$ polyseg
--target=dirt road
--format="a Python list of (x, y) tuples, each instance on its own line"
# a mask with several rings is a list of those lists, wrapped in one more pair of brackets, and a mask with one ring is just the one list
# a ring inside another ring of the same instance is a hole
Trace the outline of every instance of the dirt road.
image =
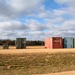
[(75, 52), (75, 48), (69, 49), (45, 49), (44, 46), (30, 46), (25, 49), (16, 49), (15, 47), (11, 47), (8, 49), (2, 49), (2, 47), (0, 47), (0, 54), (12, 54), (25, 53), (52, 53), (65, 52)]
[(75, 75), (75, 71), (68, 71), (66, 72), (55, 73), (45, 74), (35, 74), (38, 75)]

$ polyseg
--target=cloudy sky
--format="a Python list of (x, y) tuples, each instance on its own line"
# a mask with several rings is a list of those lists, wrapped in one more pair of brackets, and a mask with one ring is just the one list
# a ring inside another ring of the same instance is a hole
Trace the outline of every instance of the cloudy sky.
[(58, 36), (64, 37), (68, 36), (73, 37), (75, 36), (75, 0), (0, 0), (0, 39), (16, 39), (18, 37), (26, 37), (28, 41), (29, 40), (43, 40), (47, 37)]

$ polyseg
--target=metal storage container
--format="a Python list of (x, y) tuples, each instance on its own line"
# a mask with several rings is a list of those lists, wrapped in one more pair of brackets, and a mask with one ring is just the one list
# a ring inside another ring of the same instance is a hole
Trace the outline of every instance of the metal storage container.
[(62, 43), (63, 45), (62, 37), (52, 37), (50, 38), (46, 38), (45, 41), (45, 48), (62, 48), (63, 47)]
[(74, 47), (73, 38), (74, 37), (64, 37), (64, 48), (73, 48)]
[(17, 38), (16, 41), (16, 47), (17, 49), (21, 49), (26, 48), (26, 38)]
[(53, 48), (63, 48), (63, 42), (62, 37), (53, 37)]
[(75, 47), (75, 37), (74, 40), (73, 44), (74, 42), (74, 49)]
[(9, 45), (5, 43), (4, 45), (3, 43), (3, 49), (9, 49)]
[(52, 48), (52, 38), (46, 38), (45, 41), (45, 48)]
[(26, 48), (26, 38), (22, 38), (21, 41), (21, 48)]

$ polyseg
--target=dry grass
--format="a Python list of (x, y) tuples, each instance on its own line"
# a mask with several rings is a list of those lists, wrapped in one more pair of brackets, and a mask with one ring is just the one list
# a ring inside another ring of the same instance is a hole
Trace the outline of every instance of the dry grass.
[(0, 46), (0, 75), (14, 75), (12, 74), (17, 75), (29, 75), (48, 73), (60, 72), (64, 71), (75, 70), (75, 48), (73, 49), (45, 49), (44, 46), (27, 46), (27, 48), (25, 49), (16, 49), (16, 47), (12, 46), (11, 45), (9, 49), (2, 49), (2, 46)]
[(27, 46), (26, 49), (16, 49), (16, 47), (14, 46), (10, 46), (9, 49), (3, 49), (1, 45), (0, 48), (0, 54), (15, 54), (28, 53), (54, 53), (63, 52), (61, 53), (66, 52), (75, 52), (75, 48), (63, 49), (64, 48), (60, 49), (47, 49), (43, 47), (45, 46)]
[[(44, 46), (27, 46), (26, 49), (45, 49)], [(16, 46), (9, 46), (9, 49), (16, 49)], [(0, 46), (1, 51), (3, 48), (3, 46)]]
[(64, 71), (75, 70), (75, 53), (56, 53), (52, 54), (46, 53), (36, 53), (38, 54), (34, 53), (28, 53), (30, 54), (26, 53), (24, 54), (12, 54), (14, 55), (8, 54), (0, 54), (0, 75), (14, 75), (12, 74), (17, 75), (27, 75), (38, 74), (51, 73), (60, 72)]

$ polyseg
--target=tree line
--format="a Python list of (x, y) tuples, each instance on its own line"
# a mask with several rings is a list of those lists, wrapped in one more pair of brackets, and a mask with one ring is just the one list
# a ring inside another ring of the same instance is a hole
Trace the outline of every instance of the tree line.
[[(34, 41), (30, 40), (28, 41), (27, 39), (26, 44), (28, 46), (37, 46), (35, 45), (39, 46), (44, 45), (44, 41), (39, 41), (41, 40), (35, 41), (37, 40)], [(6, 40), (0, 40), (0, 45), (2, 45), (6, 43), (9, 45), (14, 46), (15, 46), (15, 41), (17, 40), (4, 39)]]

